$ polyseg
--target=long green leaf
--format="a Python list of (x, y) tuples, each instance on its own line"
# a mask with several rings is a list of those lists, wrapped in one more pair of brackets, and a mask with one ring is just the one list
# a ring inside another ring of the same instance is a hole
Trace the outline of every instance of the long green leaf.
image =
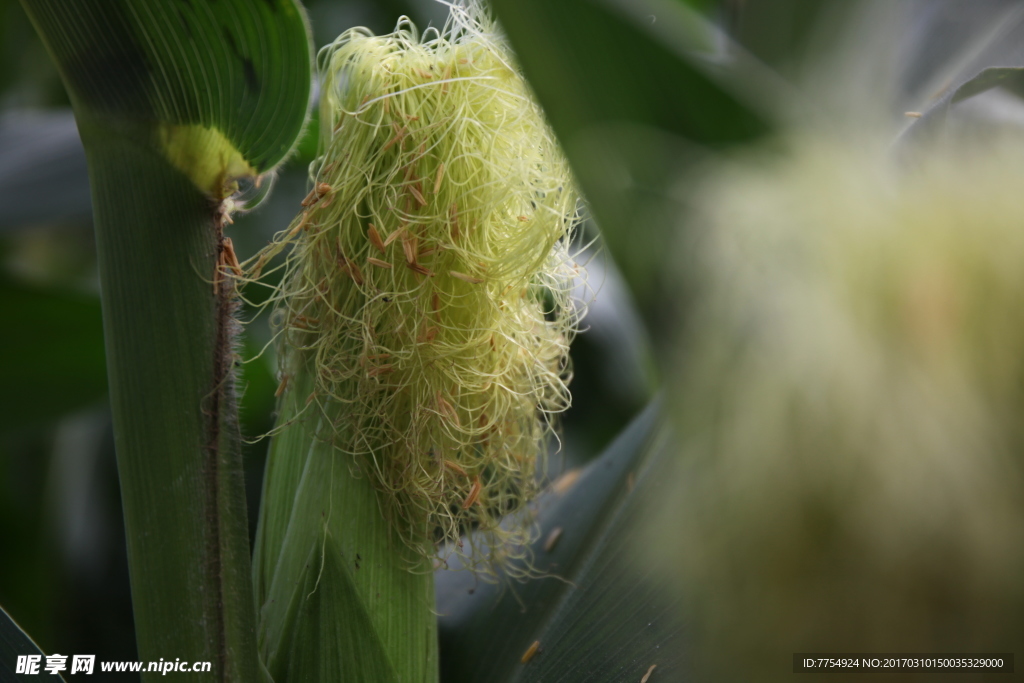
[(216, 272), (225, 251), (221, 202), (233, 190), (232, 177), (260, 175), (284, 158), (294, 144), (307, 112), (312, 55), (303, 11), (293, 0), (225, 0), (215, 3), (185, 3), (166, 0), (22, 0), (26, 10), (58, 66), (71, 97), (89, 165), (100, 272), (107, 357), (140, 659), (170, 657), (213, 662), (212, 680), (254, 681), (259, 679), (242, 473), (232, 386), (232, 286)]
[[(276, 683), (311, 681), (372, 681), (376, 683), (429, 683), (438, 679), (436, 621), (433, 610), (433, 579), (428, 563), (394, 536), (380, 510), (371, 478), (354, 470), (352, 460), (331, 445), (331, 416), (309, 401), (315, 377), (311, 372), (298, 371), (287, 386), (281, 402), (278, 424), (284, 427), (273, 439), (268, 457), (260, 519), (254, 555), (254, 581), (260, 618), (259, 637), (261, 653)], [(333, 406), (326, 410), (344, 410), (345, 406)]]
[(767, 118), (727, 89), (706, 62), (707, 56), (693, 53), (723, 39), (679, 2), (668, 0), (492, 0), (493, 7), (509, 37), (526, 74), (561, 141), (604, 236), (635, 292), (643, 302), (656, 284), (656, 265), (660, 265), (669, 228), (677, 219), (677, 208), (663, 205), (667, 187), (677, 176), (681, 164), (694, 161), (702, 147), (719, 148), (751, 140), (769, 129)]
[[(43, 669), (46, 663), (45, 655), (35, 643), (14, 621), (4, 609), (0, 608), (0, 680), (12, 683), (17, 683), (40, 680), (40, 675), (45, 676), (47, 680), (64, 681), (63, 676), (50, 674)], [(37, 674), (17, 673), (18, 656), (35, 656), (40, 657)]]
[[(660, 678), (681, 672), (683, 649), (679, 601), (667, 594), (649, 570), (634, 558), (636, 532), (652, 497), (667, 496), (662, 470), (665, 448), (659, 448), (656, 401), (630, 425), (600, 458), (591, 463), (567, 489), (557, 486), (540, 504), (540, 539), (533, 549), (536, 569), (551, 576), (505, 586), (475, 582), (466, 572), (440, 572), (438, 582), (442, 668), (446, 683), (486, 681), (495, 683), (537, 681), (637, 681), (655, 664)], [(526, 655), (535, 641), (540, 644), (530, 657)]]

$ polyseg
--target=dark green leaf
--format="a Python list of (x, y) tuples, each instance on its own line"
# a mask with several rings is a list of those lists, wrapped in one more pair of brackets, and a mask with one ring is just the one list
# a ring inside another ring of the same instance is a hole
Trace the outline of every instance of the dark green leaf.
[[(46, 680), (63, 681), (63, 676), (48, 674), (43, 668), (46, 662), (44, 653), (1, 607), (0, 609), (0, 680), (13, 683), (18, 682), (38, 681), (44, 675)], [(19, 655), (34, 655), (42, 657), (39, 673), (32, 675), (16, 673), (17, 660)]]
[[(539, 504), (540, 541), (533, 547), (535, 567), (551, 576), (503, 586), (477, 582), (466, 572), (440, 572), (437, 578), (443, 678), (448, 683), (476, 681), (502, 682), (549, 681), (638, 681), (653, 664), (661, 676), (679, 675), (683, 655), (679, 604), (634, 557), (636, 532), (652, 497), (670, 495), (660, 474), (665, 448), (659, 448), (656, 421), (659, 410), (657, 401), (632, 423), (601, 457), (587, 467), (567, 490), (550, 492)], [(534, 641), (541, 645), (525, 665), (523, 657)], [(561, 530), (553, 547), (549, 545), (556, 528)]]

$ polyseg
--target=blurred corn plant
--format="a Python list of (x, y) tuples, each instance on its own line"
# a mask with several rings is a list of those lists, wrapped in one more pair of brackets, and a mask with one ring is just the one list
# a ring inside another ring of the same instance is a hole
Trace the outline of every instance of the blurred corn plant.
[[(916, 20), (914, 4), (863, 3), (836, 9), (822, 30), (831, 46), (790, 62), (804, 98), (782, 110), (780, 133), (767, 143), (709, 162), (679, 178), (690, 209), (675, 237), (679, 290), (687, 295), (674, 350), (673, 414), (676, 494), (642, 537), (657, 550), (647, 554), (682, 598), (689, 624), (693, 675), (700, 679), (784, 680), (796, 652), (1014, 652), (1024, 640), (1024, 461), (1020, 458), (1019, 229), (1018, 185), (1021, 179), (1020, 69), (990, 65), (1019, 63), (1020, 6), (996, 6), (978, 37), (945, 65), (907, 63), (930, 88), (901, 79), (897, 36)], [(887, 679), (908, 680), (904, 671)]]
[[(138, 654), (120, 641), (98, 659), (210, 661), (213, 669), (194, 680), (545, 681), (769, 680), (790, 675), (794, 651), (1011, 650), (1021, 639), (1022, 482), (1016, 422), (1018, 373), (1017, 178), (1024, 19), (1016, 2), (936, 0), (849, 3), (824, 0), (492, 0), (491, 7), (524, 75), (565, 155), (604, 247), (588, 266), (594, 297), (587, 331), (572, 343), (574, 407), (564, 414), (561, 454), (534, 478), (528, 466), (485, 490), (478, 449), (413, 462), (443, 472), (444, 491), (387, 499), (407, 470), (360, 472), (376, 452), (338, 436), (379, 430), (380, 398), (348, 385), (347, 372), (402, 373), (404, 388), (420, 380), (385, 334), (363, 364), (312, 365), (359, 342), (351, 296), (398, 298), (425, 342), (443, 341), (479, 379), (472, 343), (447, 332), (470, 320), (466, 304), (503, 257), (455, 246), (465, 228), (443, 182), (471, 178), (458, 153), (436, 154), (397, 183), (412, 199), (403, 210), (437, 214), (419, 233), (386, 223), (387, 198), (362, 192), (355, 161), (453, 144), (426, 117), (446, 107), (499, 124), (510, 112), (430, 96), (462, 66), (454, 50), (414, 63), (417, 89), (363, 93), (355, 72), (320, 84), (349, 111), (395, 119), (373, 136), (356, 136), (322, 112), (308, 124), (313, 49), (358, 23), (387, 34), (401, 13), (443, 25), (445, 5), (309, 2), (309, 15), (296, 1), (197, 3), (21, 0), (57, 71), (48, 70), (22, 16), (5, 5), (4, 107), (74, 106), (45, 116), (14, 111), (0, 118), (0, 224), (5, 234), (0, 297), (17, 331), (4, 335), (3, 390), (18, 400), (2, 410), (5, 557), (0, 599), (39, 643), (0, 613), (0, 678), (36, 680), (15, 672), (17, 656), (70, 651), (81, 644), (39, 614), (62, 614), (47, 548), (12, 519), (28, 509), (34, 531), (56, 526), (65, 562), (97, 566), (101, 507), (89, 482), (112, 480), (101, 459), (115, 448)], [(274, 249), (311, 234), (308, 213), (335, 201), (338, 255), (282, 270), (255, 255), (292, 327), (274, 361), (273, 329), (257, 320), (240, 337), (235, 321), (266, 302), (237, 267), (285, 228)], [(490, 437), (489, 412), (430, 379), (390, 423), (416, 447)], [(503, 327), (507, 338), (569, 342), (543, 331), (570, 308), (555, 297), (524, 289), (521, 331)], [(345, 282), (316, 316), (299, 305), (317, 298), (295, 273)], [(469, 558), (504, 556), (496, 576), (456, 570)], [(336, 308), (340, 323), (324, 343), (302, 343)], [(526, 410), (506, 453), (537, 440)], [(262, 454), (275, 405), (278, 416), (261, 486)], [(78, 229), (92, 209), (95, 259)], [(436, 499), (442, 505), (423, 519), (402, 512)], [(562, 237), (546, 233), (529, 247), (541, 255)], [(536, 368), (566, 371), (548, 347)], [(440, 431), (420, 427), (418, 410), (442, 418)], [(82, 623), (95, 624), (98, 605), (82, 601)], [(551, 482), (527, 508), (518, 493)], [(448, 566), (429, 571), (436, 539)], [(409, 520), (430, 532), (410, 545)], [(663, 376), (665, 399), (646, 403)], [(420, 278), (439, 284), (421, 298)]]

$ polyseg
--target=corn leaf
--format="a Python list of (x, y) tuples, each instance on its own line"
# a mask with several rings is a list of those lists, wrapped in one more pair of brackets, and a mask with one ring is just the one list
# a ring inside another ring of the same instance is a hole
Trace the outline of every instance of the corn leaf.
[(234, 190), (233, 178), (259, 176), (283, 159), (296, 141), (306, 115), (311, 74), (311, 54), (304, 11), (292, 0), (185, 3), (166, 0), (23, 0), (23, 5), (57, 65), (69, 93), (88, 161), (102, 290), (104, 333), (140, 660), (170, 657), (213, 663), (208, 680), (255, 681), (261, 676), (257, 657), (242, 471), (232, 385), (232, 287), (216, 266), (224, 256), (222, 200)]
[[(4, 610), (0, 607), (0, 680), (14, 682), (37, 681), (41, 674), (54, 681), (65, 681), (64, 677), (58, 674), (54, 675), (44, 671), (46, 661), (44, 653)], [(41, 656), (39, 668), (36, 674), (16, 673), (18, 656)]]
[(680, 676), (684, 653), (679, 603), (635, 556), (636, 538), (649, 501), (668, 495), (662, 474), (665, 451), (660, 445), (656, 401), (641, 414), (600, 457), (587, 466), (572, 484), (560, 483), (539, 503), (540, 540), (533, 546), (535, 569), (550, 576), (509, 585), (478, 583), (465, 572), (440, 572), (437, 577), (442, 671), (446, 683), (489, 681), (494, 683), (538, 681), (638, 681), (654, 664), (662, 681)]

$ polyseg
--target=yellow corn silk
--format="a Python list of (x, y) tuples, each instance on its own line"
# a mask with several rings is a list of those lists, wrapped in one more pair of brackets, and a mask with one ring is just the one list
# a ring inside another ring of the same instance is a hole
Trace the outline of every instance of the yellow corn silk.
[(577, 270), (567, 250), (577, 219), (577, 198), (566, 163), (502, 39), (481, 12), (456, 8), (444, 32), (428, 31), (422, 39), (405, 19), (391, 36), (376, 37), (359, 28), (345, 33), (322, 53), (321, 155), (311, 169), (313, 187), (296, 222), (280, 235), (268, 254), (293, 241), (276, 313), (287, 346), (305, 350), (306, 366), (282, 368), (282, 373), (316, 372), (315, 390), (308, 404), (330, 422), (330, 437), (361, 474), (374, 479), (388, 520), (410, 546), (433, 553), (431, 541), (456, 541), (471, 526), (482, 532), (492, 560), (529, 540), (529, 523), (498, 525), (502, 516), (522, 510), (538, 487), (537, 466), (551, 435), (551, 416), (569, 405), (567, 349), (579, 318), (568, 294)]

